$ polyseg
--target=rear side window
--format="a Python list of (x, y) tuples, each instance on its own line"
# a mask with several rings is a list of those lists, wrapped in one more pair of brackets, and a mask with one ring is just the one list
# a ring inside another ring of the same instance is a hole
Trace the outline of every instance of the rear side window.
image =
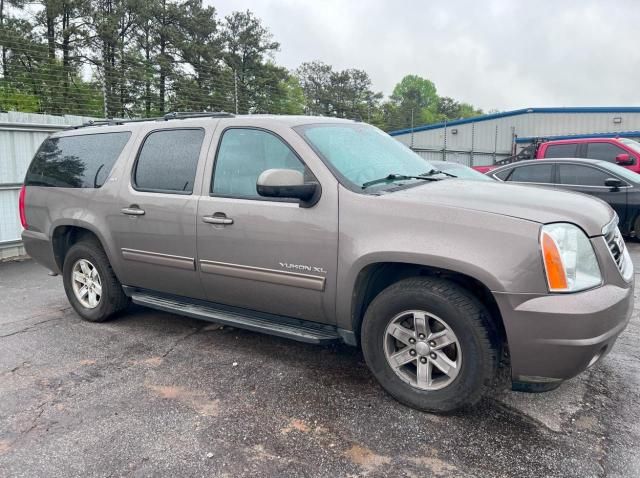
[(627, 153), (625, 150), (613, 144), (605, 142), (596, 142), (592, 143), (588, 143), (587, 147), (586, 158), (593, 159), (597, 159), (606, 161), (611, 162), (615, 162), (616, 155)]
[(38, 186), (72, 188), (98, 188), (102, 186), (109, 175), (114, 164), (131, 136), (131, 132), (116, 132), (53, 138), (46, 139), (37, 152), (28, 170), (24, 183), (29, 186)]
[(546, 158), (572, 158), (577, 156), (577, 144), (559, 144), (555, 145), (550, 145), (546, 148), (544, 156)]
[(553, 164), (538, 164), (536, 165), (530, 165), (514, 168), (513, 173), (509, 176), (508, 181), (519, 182), (546, 183), (552, 183), (552, 178)]
[(512, 169), (508, 169), (501, 171), (493, 174), (493, 175), (503, 181), (505, 181), (508, 179), (507, 178), (512, 171)]
[(146, 138), (139, 153), (133, 178), (135, 188), (140, 191), (191, 194), (193, 190), (198, 162), (205, 133), (203, 129), (178, 129), (176, 130), (160, 130), (150, 133)]
[(606, 179), (613, 176), (601, 170), (587, 166), (567, 164), (560, 164), (558, 167), (558, 180), (559, 184), (570, 185), (603, 186)]

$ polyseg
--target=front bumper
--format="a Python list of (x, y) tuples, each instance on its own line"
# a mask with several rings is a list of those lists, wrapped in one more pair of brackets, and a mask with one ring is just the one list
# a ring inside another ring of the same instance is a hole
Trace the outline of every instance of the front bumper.
[(526, 294), (494, 293), (503, 318), (509, 346), (513, 382), (546, 383), (558, 382), (575, 376), (602, 358), (612, 347), (619, 334), (624, 330), (631, 316), (633, 308), (633, 284), (618, 285), (609, 284), (576, 294)]

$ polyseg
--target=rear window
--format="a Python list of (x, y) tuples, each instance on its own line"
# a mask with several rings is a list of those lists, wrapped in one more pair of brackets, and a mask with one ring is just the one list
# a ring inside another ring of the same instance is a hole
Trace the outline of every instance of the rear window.
[(544, 156), (546, 158), (572, 158), (577, 156), (577, 144), (559, 144), (555, 145), (550, 145), (546, 148)]
[(131, 136), (131, 132), (116, 132), (73, 136), (46, 139), (38, 150), (28, 170), (25, 180), (25, 186), (38, 186), (72, 188), (98, 188), (102, 186), (109, 175), (114, 164)]

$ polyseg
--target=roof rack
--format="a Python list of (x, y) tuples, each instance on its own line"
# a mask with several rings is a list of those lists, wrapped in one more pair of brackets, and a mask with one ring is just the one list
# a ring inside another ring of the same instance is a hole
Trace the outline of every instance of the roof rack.
[(231, 117), (235, 117), (235, 115), (231, 113), (222, 111), (218, 112), (171, 112), (159, 117), (135, 119), (117, 119), (91, 120), (80, 125), (71, 126), (65, 129), (76, 129), (93, 126), (109, 126), (120, 125), (129, 123), (158, 121), (167, 121), (175, 119), (203, 118), (208, 117), (216, 118)]
[(195, 118), (206, 117), (212, 117), (216, 118), (221, 117), (235, 117), (234, 114), (222, 111), (217, 112), (172, 112), (165, 114), (163, 118), (164, 120), (177, 119)]

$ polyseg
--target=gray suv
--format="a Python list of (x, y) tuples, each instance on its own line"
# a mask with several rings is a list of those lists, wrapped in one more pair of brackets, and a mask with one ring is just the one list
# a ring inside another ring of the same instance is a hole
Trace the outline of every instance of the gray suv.
[(41, 145), (27, 173), (20, 200), (24, 244), (30, 256), (53, 272), (61, 273), (69, 301), (82, 319), (97, 322), (110, 318), (131, 303), (315, 344), (342, 342), (361, 347), (370, 370), (389, 393), (406, 405), (433, 412), (447, 412), (474, 404), (496, 382), (499, 367), (508, 367), (515, 388), (538, 391), (550, 389), (594, 364), (608, 352), (629, 320), (633, 305), (633, 266), (617, 227), (617, 217), (607, 204), (580, 194), (490, 182), (467, 181), (441, 171), (376, 128), (359, 122), (313, 117), (241, 116), (222, 114), (175, 114), (154, 120), (97, 122), (53, 135)]

